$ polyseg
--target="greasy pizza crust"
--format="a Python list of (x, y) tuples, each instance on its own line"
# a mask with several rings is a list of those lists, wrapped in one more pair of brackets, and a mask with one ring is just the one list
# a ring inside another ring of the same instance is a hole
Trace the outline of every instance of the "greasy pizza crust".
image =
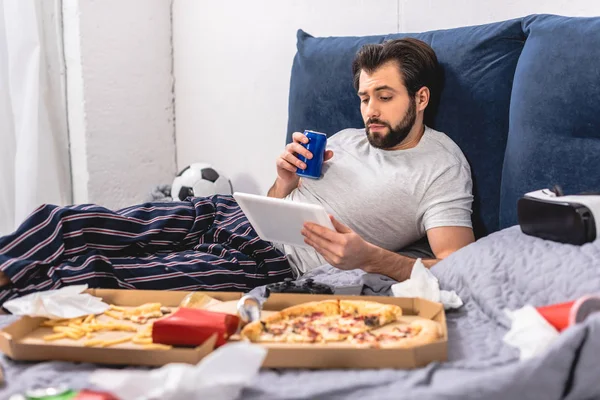
[[(326, 316), (334, 315), (338, 315), (340, 311), (339, 305), (337, 300), (326, 300), (324, 301), (317, 301), (305, 303), (289, 307), (272, 316), (272, 317), (279, 316), (280, 319), (287, 319), (299, 316), (308, 316), (317, 313), (321, 313)], [(271, 319), (275, 321), (275, 318)]]
[(362, 339), (350, 338), (350, 342), (359, 347), (372, 347), (389, 349), (396, 348), (409, 348), (424, 345), (438, 341), (441, 337), (441, 327), (438, 322), (424, 319), (416, 320), (407, 326), (412, 333), (407, 337), (403, 337), (393, 332), (368, 332), (364, 334)]
[(400, 306), (389, 304), (384, 304), (371, 301), (353, 300), (340, 300), (339, 304), (342, 315), (347, 314), (354, 316), (372, 316), (374, 315), (378, 316), (378, 326), (382, 326), (395, 321), (402, 316), (402, 310)]
[(260, 321), (254, 321), (244, 326), (240, 333), (241, 337), (249, 340), (252, 342), (260, 342), (265, 340), (261, 340), (261, 336), (264, 331), (263, 323)]
[(419, 346), (435, 342), (439, 340), (441, 336), (441, 331), (440, 326), (437, 322), (429, 320), (419, 320), (408, 325), (412, 329), (420, 330), (415, 336), (392, 341), (383, 341), (379, 343), (379, 348), (407, 348)]

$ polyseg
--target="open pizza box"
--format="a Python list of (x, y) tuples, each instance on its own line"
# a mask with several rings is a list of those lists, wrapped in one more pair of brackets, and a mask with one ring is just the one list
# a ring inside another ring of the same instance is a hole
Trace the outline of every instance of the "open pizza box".
[[(402, 323), (407, 323), (416, 318), (424, 318), (436, 321), (442, 326), (441, 337), (438, 341), (416, 347), (399, 349), (357, 348), (349, 344), (289, 344), (278, 343), (260, 344), (269, 350), (263, 364), (264, 368), (310, 368), (321, 369), (344, 368), (414, 368), (424, 366), (433, 361), (445, 361), (447, 357), (447, 328), (443, 305), (422, 299), (360, 296), (360, 300), (365, 300), (398, 305), (403, 309)], [(0, 331), (0, 351), (15, 360), (39, 361), (44, 360), (58, 360), (115, 365), (134, 365), (161, 366), (173, 362), (195, 364), (214, 350), (216, 339), (214, 335), (197, 348), (147, 349), (140, 345), (128, 342), (108, 347), (83, 347), (83, 341), (63, 339), (46, 342), (43, 337), (53, 333), (52, 328), (40, 326), (44, 318), (23, 317)], [(89, 289), (88, 293), (103, 299), (106, 303), (122, 307), (135, 307), (147, 303), (157, 303), (175, 309), (190, 292), (178, 291), (115, 290), (107, 289)], [(302, 303), (332, 299), (359, 299), (355, 296), (292, 294), (272, 294), (263, 305), (263, 315)], [(237, 292), (203, 292), (215, 300), (204, 307), (209, 310), (235, 314), (237, 301), (245, 294)], [(98, 338), (109, 340), (122, 336), (124, 332), (101, 332)], [(239, 340), (239, 336), (234, 334), (229, 341)], [(103, 315), (97, 319), (110, 318)]]
[[(39, 361), (44, 360), (55, 360), (79, 362), (86, 362), (111, 365), (131, 365), (160, 366), (170, 363), (181, 363), (196, 364), (204, 357), (213, 351), (216, 340), (216, 335), (210, 338), (200, 346), (193, 348), (180, 348), (149, 350), (140, 345), (129, 342), (107, 347), (84, 347), (83, 340), (62, 339), (49, 342), (45, 341), (42, 337), (54, 333), (51, 327), (40, 327), (45, 318), (22, 317), (14, 323), (0, 330), (0, 350), (5, 354), (15, 360)], [(176, 308), (189, 292), (130, 290), (89, 289), (85, 292), (102, 299), (109, 304), (125, 307), (133, 307), (148, 303), (160, 303), (164, 306)], [(240, 293), (222, 292), (211, 292), (210, 296), (221, 301), (240, 299)], [(124, 336), (124, 331), (114, 332), (99, 332), (95, 338), (109, 340)], [(98, 320), (102, 322), (109, 322), (109, 317), (99, 316)]]

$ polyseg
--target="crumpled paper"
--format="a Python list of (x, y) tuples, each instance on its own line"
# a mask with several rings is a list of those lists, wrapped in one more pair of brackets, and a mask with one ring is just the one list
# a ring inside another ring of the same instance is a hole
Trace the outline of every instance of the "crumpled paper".
[(232, 400), (238, 398), (244, 387), (250, 385), (258, 372), (267, 353), (266, 349), (260, 346), (243, 342), (224, 345), (207, 356), (196, 365), (192, 365), (176, 363), (168, 364), (161, 368), (149, 371), (129, 370), (100, 370), (95, 372), (89, 377), (89, 381), (100, 389), (110, 392), (121, 399), (136, 400), (204, 399), (219, 400)]
[(464, 304), (455, 291), (446, 291), (440, 290), (438, 279), (433, 275), (429, 269), (424, 266), (420, 258), (416, 260), (411, 273), (410, 279), (395, 284), (391, 286), (392, 293), (396, 297), (418, 297), (443, 304), (445, 309), (459, 308)]
[(504, 310), (509, 319), (512, 321), (511, 328), (503, 338), (504, 343), (520, 350), (520, 359), (525, 360), (533, 357), (541, 353), (555, 340), (559, 337), (559, 333), (532, 305), (527, 305), (514, 311)]
[(52, 319), (75, 318), (91, 314), (101, 314), (109, 308), (109, 305), (103, 302), (100, 298), (92, 296), (88, 293), (81, 293), (89, 287), (86, 285), (74, 285), (64, 287), (60, 289), (34, 293), (8, 301), (3, 306), (14, 315), (37, 317), (44, 317)]

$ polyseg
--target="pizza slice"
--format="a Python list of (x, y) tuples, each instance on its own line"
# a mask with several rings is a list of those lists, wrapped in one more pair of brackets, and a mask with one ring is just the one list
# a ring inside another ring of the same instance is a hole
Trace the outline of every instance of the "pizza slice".
[(327, 300), (325, 301), (305, 303), (287, 308), (269, 316), (260, 321), (255, 321), (246, 325), (241, 332), (241, 336), (253, 342), (313, 342), (322, 341), (322, 336), (311, 324), (315, 319), (339, 315), (339, 305), (337, 300)]
[(402, 315), (401, 307), (368, 301), (327, 300), (318, 302), (310, 302), (287, 308), (260, 321), (256, 321), (247, 325), (241, 332), (242, 337), (254, 342), (338, 342), (363, 332), (378, 328), (395, 320)]
[(358, 334), (372, 330), (396, 321), (402, 314), (402, 309), (398, 306), (379, 303), (370, 301), (356, 300), (339, 300), (340, 314), (329, 317), (317, 318), (311, 322), (311, 326), (323, 337), (324, 341), (341, 341)]
[(376, 302), (359, 300), (340, 300), (339, 303), (341, 316), (347, 318), (352, 318), (358, 321), (363, 321), (365, 325), (370, 327), (371, 329), (375, 329), (396, 321), (402, 316), (402, 310), (399, 306), (391, 304), (384, 304)]
[(441, 338), (441, 329), (440, 324), (435, 321), (423, 319), (414, 321), (406, 326), (395, 326), (392, 330), (384, 332), (364, 332), (347, 339), (352, 343), (360, 347), (393, 348), (407, 348), (435, 342)]

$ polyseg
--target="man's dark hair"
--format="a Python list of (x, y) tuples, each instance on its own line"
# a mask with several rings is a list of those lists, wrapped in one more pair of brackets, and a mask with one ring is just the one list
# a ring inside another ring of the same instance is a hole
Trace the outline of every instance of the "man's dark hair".
[(368, 44), (363, 46), (355, 56), (352, 66), (354, 81), (354, 87), (358, 92), (360, 74), (362, 70), (372, 73), (388, 61), (396, 61), (399, 67), (400, 73), (409, 95), (413, 100), (417, 91), (424, 87), (428, 87), (430, 92), (430, 100), (425, 112), (425, 120), (427, 124), (432, 122), (439, 99), (442, 79), (440, 67), (434, 50), (426, 43), (420, 40), (412, 38), (405, 38), (387, 41), (381, 44)]

